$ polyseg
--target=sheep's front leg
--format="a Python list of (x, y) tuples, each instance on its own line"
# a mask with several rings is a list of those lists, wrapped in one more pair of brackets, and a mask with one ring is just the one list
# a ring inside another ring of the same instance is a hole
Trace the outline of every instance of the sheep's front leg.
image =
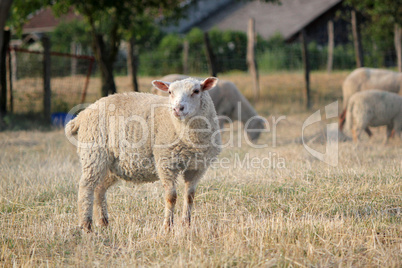
[(196, 187), (198, 183), (198, 182), (204, 174), (206, 170), (189, 170), (184, 173), (184, 175), (185, 185), (183, 214), (182, 221), (183, 219), (183, 224), (185, 224), (189, 226), (191, 222), (191, 212), (195, 195)]
[(170, 230), (173, 225), (174, 215), (174, 210), (177, 198), (176, 186), (177, 178), (179, 172), (175, 170), (169, 169), (170, 162), (163, 162), (163, 159), (155, 159), (155, 161), (161, 163), (157, 167), (157, 172), (165, 191), (165, 205), (164, 226), (166, 230)]
[(174, 218), (174, 210), (177, 198), (176, 185), (175, 178), (174, 180), (170, 179), (162, 179), (162, 181), (165, 191), (165, 207), (164, 226), (166, 230), (169, 230), (173, 226)]
[(357, 137), (356, 130), (354, 127), (352, 130), (353, 141), (356, 142), (357, 142)]
[(108, 175), (103, 182), (98, 185), (95, 189), (94, 210), (95, 218), (97, 222), (98, 226), (107, 227), (109, 222), (108, 219), (107, 204), (106, 197), (106, 193), (107, 189), (117, 182), (117, 178), (112, 175)]
[(353, 128), (352, 131), (353, 137), (353, 141), (355, 142), (359, 142), (362, 131), (362, 129), (360, 128)]

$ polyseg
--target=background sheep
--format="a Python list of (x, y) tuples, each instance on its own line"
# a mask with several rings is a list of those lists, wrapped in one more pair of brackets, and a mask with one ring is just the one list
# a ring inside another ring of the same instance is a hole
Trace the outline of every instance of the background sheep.
[(366, 90), (368, 91), (359, 92), (353, 95), (349, 100), (347, 108), (347, 117), (346, 121), (349, 129), (353, 131), (353, 138), (355, 142), (359, 139), (361, 132), (369, 126), (373, 126), (373, 127), (385, 125), (387, 126), (387, 132), (385, 142), (387, 142), (393, 129), (394, 129), (397, 135), (400, 135), (402, 128), (402, 96), (398, 96), (397, 94), (384, 91), (374, 90)]
[[(184, 204), (183, 219), (190, 224), (191, 209), (197, 183), (206, 171), (212, 159), (218, 155), (220, 142), (219, 127), (215, 119), (216, 113), (211, 98), (205, 91), (214, 87), (217, 82), (217, 78), (207, 78), (201, 83), (195, 79), (190, 78), (172, 83), (153, 81), (153, 85), (161, 90), (171, 93), (169, 98), (145, 93), (133, 93), (117, 94), (102, 98), (83, 111), (73, 120), (68, 123), (65, 130), (71, 141), (72, 135), (77, 134), (78, 150), (82, 167), (82, 174), (79, 184), (78, 205), (80, 226), (91, 232), (93, 206), (99, 225), (104, 226), (108, 225), (108, 219), (105, 196), (106, 190), (119, 179), (141, 183), (146, 182), (153, 182), (160, 179), (165, 189), (165, 227), (170, 227), (173, 222), (173, 214), (177, 196), (176, 191), (177, 176), (184, 177), (186, 198)], [(201, 164), (198, 159), (204, 160)]]
[[(241, 121), (245, 127), (245, 124), (250, 120), (247, 126), (247, 129), (265, 129), (265, 123), (263, 119), (259, 118), (257, 113), (253, 107), (237, 88), (235, 84), (226, 80), (219, 80), (219, 81), (216, 87), (208, 92), (213, 100), (215, 107), (218, 116), (224, 116), (229, 118), (233, 121)], [(161, 80), (173, 82), (182, 79), (186, 78), (189, 76), (178, 74), (171, 74), (161, 78)], [(248, 137), (251, 141), (256, 141), (262, 133), (258, 131), (254, 132), (246, 130)], [(222, 128), (226, 120), (221, 118), (219, 121), (220, 128)], [(152, 92), (159, 95), (164, 93), (153, 88)], [(238, 105), (239, 101), (241, 105)]]
[[(402, 94), (402, 73), (379, 69), (367, 68), (359, 68), (350, 73), (344, 81), (342, 86), (343, 100), (343, 111), (340, 116), (340, 129), (342, 130), (345, 122), (346, 116), (346, 109), (348, 105), (349, 100), (353, 94), (357, 92), (366, 90), (375, 89)], [(370, 131), (367, 127), (366, 131), (369, 136), (372, 136)]]

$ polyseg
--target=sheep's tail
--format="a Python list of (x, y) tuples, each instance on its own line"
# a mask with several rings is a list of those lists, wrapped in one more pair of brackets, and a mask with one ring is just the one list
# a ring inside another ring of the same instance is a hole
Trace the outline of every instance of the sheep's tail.
[(65, 127), (65, 133), (67, 137), (72, 137), (72, 136), (77, 134), (79, 129), (79, 122), (76, 117), (75, 119), (72, 120), (67, 123)]
[(348, 129), (350, 130), (348, 131), (351, 131), (353, 127), (353, 108), (354, 104), (353, 102), (349, 102), (349, 103), (346, 109), (347, 109), (346, 116), (345, 115), (346, 120), (346, 124)]
[(345, 121), (346, 119), (347, 109), (346, 107), (340, 115), (339, 118), (339, 129), (342, 131), (344, 127)]

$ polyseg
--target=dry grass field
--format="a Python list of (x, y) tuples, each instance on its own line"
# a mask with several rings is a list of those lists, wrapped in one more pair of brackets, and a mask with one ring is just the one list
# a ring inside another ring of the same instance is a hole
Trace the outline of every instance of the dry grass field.
[[(301, 136), (303, 122), (315, 111), (341, 97), (340, 85), (347, 72), (341, 72), (330, 75), (317, 73), (312, 76), (314, 109), (306, 111), (301, 103), (302, 75), (282, 73), (261, 77), (263, 95), (255, 107), (270, 121), (271, 132), (262, 134), (259, 144), (269, 144), (265, 149), (252, 148), (242, 140), (241, 145), (227, 148), (220, 154), (220, 159), (229, 159), (228, 163), (210, 169), (199, 185), (196, 194), (192, 225), (189, 229), (177, 223), (171, 232), (166, 233), (162, 227), (164, 203), (162, 186), (159, 182), (139, 185), (121, 182), (108, 191), (110, 225), (107, 229), (95, 228), (92, 234), (82, 233), (77, 226), (77, 196), (80, 167), (75, 147), (67, 141), (61, 128), (44, 131), (0, 131), (0, 267), (58, 267), (62, 266), (91, 267), (137, 266), (166, 267), (396, 267), (402, 267), (402, 142), (394, 139), (387, 145), (381, 144), (386, 129), (373, 129), (374, 137), (369, 141), (366, 136), (358, 145), (348, 142), (339, 143), (339, 163), (335, 168), (316, 159), (294, 140)], [(221, 77), (234, 81), (247, 96), (252, 97), (251, 89), (247, 86), (248, 77), (244, 74), (233, 74)], [(183, 184), (180, 180), (176, 219), (181, 215)], [(311, 125), (307, 130), (308, 134), (319, 132), (328, 122)], [(116, 82), (120, 92), (128, 88), (128, 78), (119, 78)], [(287, 117), (278, 123), (274, 135), (272, 119), (282, 115)], [(141, 88), (147, 88), (152, 78), (140, 78)], [(323, 144), (310, 143), (309, 146), (321, 151), (326, 150)], [(264, 159), (262, 165), (252, 163), (252, 159)], [(91, 81), (91, 90), (95, 89), (97, 81)], [(225, 132), (224, 141), (231, 139)]]

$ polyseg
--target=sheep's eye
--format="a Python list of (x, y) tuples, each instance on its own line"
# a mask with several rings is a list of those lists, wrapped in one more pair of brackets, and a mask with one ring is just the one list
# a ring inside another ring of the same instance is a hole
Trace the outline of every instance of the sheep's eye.
[(167, 92), (170, 94), (173, 92), (169, 91)]
[(197, 89), (193, 91), (193, 94), (198, 94), (200, 91)]

